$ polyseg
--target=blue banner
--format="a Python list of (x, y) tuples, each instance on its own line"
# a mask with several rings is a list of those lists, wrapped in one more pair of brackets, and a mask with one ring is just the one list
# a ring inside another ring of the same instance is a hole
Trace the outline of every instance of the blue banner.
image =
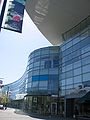
[(7, 14), (5, 19), (4, 28), (10, 30), (14, 31), (22, 33), (20, 32), (22, 32), (23, 18), (24, 14), (25, 4), (26, 0), (12, 0), (14, 1), (10, 1), (9, 4)]

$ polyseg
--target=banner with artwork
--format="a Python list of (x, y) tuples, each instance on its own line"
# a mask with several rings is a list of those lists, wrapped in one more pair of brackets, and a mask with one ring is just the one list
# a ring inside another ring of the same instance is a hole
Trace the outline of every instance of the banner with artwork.
[(22, 31), (23, 20), (24, 14), (25, 4), (26, 0), (11, 0), (10, 2), (9, 0), (8, 6), (7, 15), (6, 13), (5, 22), (3, 28), (14, 31), (19, 32), (21, 33)]

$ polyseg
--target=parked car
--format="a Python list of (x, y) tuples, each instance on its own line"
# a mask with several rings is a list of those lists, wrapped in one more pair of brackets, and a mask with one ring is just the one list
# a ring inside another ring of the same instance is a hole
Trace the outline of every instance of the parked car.
[(4, 107), (1, 103), (0, 105), (0, 109), (4, 109)]

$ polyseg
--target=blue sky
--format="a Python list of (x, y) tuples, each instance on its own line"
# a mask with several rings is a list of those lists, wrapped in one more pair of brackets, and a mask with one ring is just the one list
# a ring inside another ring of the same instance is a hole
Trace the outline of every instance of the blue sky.
[(48, 41), (39, 31), (27, 14), (25, 10), (24, 17), (23, 28), (22, 33), (18, 33), (7, 30), (2, 29), (0, 35), (0, 78), (4, 78), (3, 80), (4, 84), (10, 83), (17, 80), (21, 77), (22, 77), (22, 76), (25, 71), (27, 64), (29, 54), (34, 50), (42, 47), (51, 46), (51, 45)]

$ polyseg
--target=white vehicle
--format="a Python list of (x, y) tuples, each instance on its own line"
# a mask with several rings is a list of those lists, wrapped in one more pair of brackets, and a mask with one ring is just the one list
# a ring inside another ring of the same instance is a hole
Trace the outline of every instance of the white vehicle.
[(0, 105), (0, 109), (4, 109), (4, 107), (1, 103)]

